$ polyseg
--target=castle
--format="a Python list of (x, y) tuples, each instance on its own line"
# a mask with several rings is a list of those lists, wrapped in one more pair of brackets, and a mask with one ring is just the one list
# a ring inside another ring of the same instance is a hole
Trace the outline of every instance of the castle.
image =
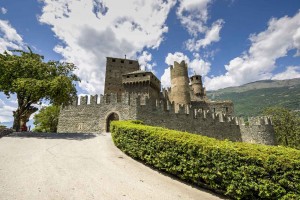
[(234, 107), (232, 101), (212, 101), (207, 98), (201, 75), (194, 75), (188, 78), (188, 65), (183, 61), (180, 63), (176, 62), (170, 67), (171, 79), (171, 87), (166, 89), (161, 90), (161, 85), (160, 81), (152, 72), (140, 70), (139, 63), (135, 60), (124, 59), (107, 57), (104, 95), (100, 95), (100, 101), (98, 95), (84, 96), (80, 97), (74, 100), (72, 105), (64, 107), (61, 111), (58, 124), (58, 132), (99, 133), (105, 131), (109, 132), (109, 126), (111, 121), (116, 120), (140, 120), (149, 125), (159, 126), (203, 135), (223, 140), (226, 139), (233, 141), (256, 143), (271, 145), (275, 144), (274, 130), (270, 118), (264, 117), (250, 118), (246, 124), (242, 119), (234, 117)]

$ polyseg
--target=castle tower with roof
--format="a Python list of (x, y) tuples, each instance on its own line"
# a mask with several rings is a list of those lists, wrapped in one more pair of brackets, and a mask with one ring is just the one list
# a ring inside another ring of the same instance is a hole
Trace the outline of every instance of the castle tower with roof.
[(202, 77), (201, 75), (194, 75), (190, 77), (191, 87), (191, 97), (192, 95), (191, 99), (194, 100), (204, 100), (206, 97), (206, 91), (204, 87), (203, 88)]
[(106, 60), (106, 68), (105, 81), (104, 94), (109, 94), (113, 93), (117, 94), (121, 94), (125, 92), (122, 81), (122, 75), (128, 73), (136, 71), (140, 69), (140, 67), (138, 61), (134, 60), (118, 58), (107, 57)]

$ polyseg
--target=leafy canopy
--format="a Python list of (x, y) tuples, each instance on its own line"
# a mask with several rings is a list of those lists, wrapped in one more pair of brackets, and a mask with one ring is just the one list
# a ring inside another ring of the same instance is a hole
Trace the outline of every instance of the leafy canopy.
[(20, 55), (5, 53), (0, 55), (0, 91), (4, 92), (8, 97), (12, 94), (18, 94), (18, 100), (25, 101), (28, 103), (36, 103), (44, 99), (46, 99), (57, 105), (70, 103), (71, 97), (76, 95), (76, 89), (72, 81), (79, 81), (79, 79), (76, 75), (72, 73), (76, 68), (73, 63), (62, 63), (55, 61), (43, 62), (44, 57), (34, 53), (29, 48), (29, 52), (15, 50), (14, 53), (20, 53)]
[(272, 118), (272, 120), (275, 132), (277, 143), (280, 145), (287, 146), (295, 148), (300, 149), (300, 119), (299, 114), (298, 116), (296, 112), (289, 111), (288, 109), (280, 107), (272, 107), (265, 109), (264, 114), (266, 115), (270, 115)]
[(17, 94), (18, 106), (17, 110), (13, 112), (14, 120), (14, 129), (19, 130), (21, 123), (23, 124), (27, 122), (31, 114), (37, 111), (37, 108), (31, 105), (39, 103), (43, 100), (49, 100), (54, 105), (62, 105), (60, 104), (68, 105), (76, 95), (76, 88), (73, 81), (81, 81), (73, 72), (76, 69), (75, 64), (55, 61), (43, 62), (44, 57), (38, 54), (33, 53), (29, 47), (28, 52), (20, 50), (16, 50), (12, 51), (12, 54), (7, 52), (0, 54), (0, 92), (4, 92), (9, 97), (13, 94)]
[(57, 132), (58, 119), (60, 110), (60, 108), (61, 107), (52, 105), (50, 106), (44, 107), (41, 109), (39, 113), (34, 116), (34, 124), (35, 126), (34, 131), (41, 132)]

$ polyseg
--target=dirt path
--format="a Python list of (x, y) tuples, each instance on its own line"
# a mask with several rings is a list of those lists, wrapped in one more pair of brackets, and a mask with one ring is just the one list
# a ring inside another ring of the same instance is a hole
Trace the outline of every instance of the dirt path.
[(220, 198), (204, 191), (189, 186), (153, 170), (134, 160), (127, 156), (113, 145), (110, 134), (93, 135), (75, 134), (62, 135), (54, 134), (47, 135), (43, 134), (29, 134), (25, 137), (20, 133), (4, 137), (0, 139), (0, 199), (29, 199), (33, 200), (52, 199), (83, 199), (120, 200), (124, 199), (133, 200), (144, 200), (148, 199), (171, 200), (179, 199), (186, 200), (191, 199), (212, 200)]

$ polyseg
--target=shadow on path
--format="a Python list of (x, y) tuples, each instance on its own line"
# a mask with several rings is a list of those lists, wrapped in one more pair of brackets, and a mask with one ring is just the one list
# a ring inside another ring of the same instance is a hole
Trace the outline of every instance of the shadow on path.
[(46, 133), (28, 132), (15, 132), (11, 134), (4, 137), (19, 138), (28, 138), (47, 139), (59, 139), (76, 140), (82, 140), (91, 139), (96, 137), (96, 135), (92, 133)]

